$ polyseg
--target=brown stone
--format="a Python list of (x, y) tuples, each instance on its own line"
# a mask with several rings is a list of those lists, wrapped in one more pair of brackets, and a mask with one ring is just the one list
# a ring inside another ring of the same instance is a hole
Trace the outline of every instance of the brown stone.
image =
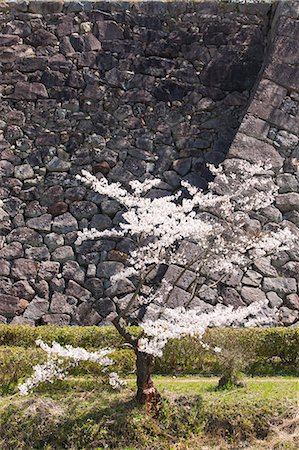
[(29, 305), (29, 301), (25, 299), (20, 299), (17, 306), (16, 313), (17, 315), (21, 315), (27, 307)]
[(48, 93), (44, 85), (40, 83), (18, 82), (17, 82), (15, 86), (15, 88), (13, 96), (15, 99), (22, 100), (35, 100), (41, 98), (48, 98)]
[(68, 209), (68, 205), (64, 202), (58, 202), (54, 204), (50, 206), (49, 205), (47, 212), (53, 216), (55, 217), (64, 214)]
[(105, 161), (99, 163), (94, 165), (92, 168), (94, 174), (100, 172), (105, 175), (107, 175), (111, 169), (109, 163)]
[(13, 296), (4, 294), (0, 294), (0, 315), (1, 315), (8, 318), (14, 317), (16, 313), (17, 307), (19, 301), (18, 297)]
[(37, 263), (34, 261), (22, 258), (15, 260), (12, 266), (11, 271), (11, 275), (13, 278), (20, 279), (32, 279), (36, 278), (37, 274)]
[(120, 251), (114, 250), (112, 250), (108, 252), (108, 258), (109, 260), (116, 261), (124, 263), (127, 261), (128, 257), (128, 255), (127, 254)]
[(294, 294), (287, 295), (285, 300), (284, 302), (285, 306), (286, 306), (291, 309), (295, 310), (299, 310), (299, 297), (298, 295), (294, 293)]

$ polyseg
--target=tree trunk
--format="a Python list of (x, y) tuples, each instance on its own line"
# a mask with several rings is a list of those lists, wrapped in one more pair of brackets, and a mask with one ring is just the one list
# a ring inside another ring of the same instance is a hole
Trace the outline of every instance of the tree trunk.
[(136, 399), (139, 404), (145, 404), (146, 396), (143, 391), (148, 385), (150, 381), (150, 374), (151, 366), (153, 358), (152, 356), (142, 352), (135, 350), (136, 356), (137, 383), (137, 388)]

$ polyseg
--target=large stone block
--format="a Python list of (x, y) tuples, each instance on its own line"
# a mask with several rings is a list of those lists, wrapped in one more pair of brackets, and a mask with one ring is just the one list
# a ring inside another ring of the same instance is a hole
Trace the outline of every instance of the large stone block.
[(26, 309), (23, 316), (27, 319), (36, 320), (40, 319), (45, 313), (47, 313), (49, 306), (49, 302), (45, 299), (37, 297), (35, 297), (30, 303)]
[(31, 83), (27, 82), (17, 82), (15, 86), (14, 92), (12, 96), (14, 98), (17, 100), (36, 100), (40, 98), (48, 98), (48, 93), (44, 85), (40, 83), (35, 82)]
[(288, 192), (290, 193), (279, 194), (276, 198), (276, 205), (279, 210), (283, 212), (286, 212), (294, 210), (299, 211), (299, 193), (293, 192)]
[(282, 277), (272, 278), (265, 277), (263, 281), (263, 288), (266, 292), (270, 291), (274, 291), (280, 295), (284, 295), (288, 294), (295, 293), (297, 289), (296, 279), (292, 278), (286, 278)]
[(283, 164), (283, 159), (276, 149), (271, 145), (267, 143), (257, 139), (253, 137), (250, 137), (242, 133), (238, 133), (229, 151), (229, 157), (234, 158), (238, 158), (246, 160), (252, 163), (260, 161), (266, 163), (270, 161), (273, 168), (277, 170), (281, 168)]
[(13, 278), (20, 279), (35, 279), (37, 275), (37, 262), (22, 258), (14, 261), (11, 270), (11, 275)]

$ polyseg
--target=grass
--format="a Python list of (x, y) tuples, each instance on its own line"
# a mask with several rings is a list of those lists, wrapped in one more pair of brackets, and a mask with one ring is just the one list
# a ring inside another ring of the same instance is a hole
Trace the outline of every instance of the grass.
[(299, 378), (279, 377), (247, 379), (247, 387), (225, 391), (216, 390), (217, 378), (187, 377), (173, 378), (160, 376), (155, 378), (155, 384), (162, 394), (163, 401), (156, 420), (147, 416), (143, 408), (134, 403), (134, 379), (128, 379), (128, 386), (121, 392), (112, 391), (97, 378), (85, 376), (74, 378), (43, 387), (36, 393), (24, 398), (16, 394), (0, 397), (0, 450), (60, 450), (64, 449), (73, 450), (111, 449), (126, 450), (149, 449), (153, 450), (240, 449), (294, 450), (299, 448), (299, 419), (295, 417), (298, 410)]

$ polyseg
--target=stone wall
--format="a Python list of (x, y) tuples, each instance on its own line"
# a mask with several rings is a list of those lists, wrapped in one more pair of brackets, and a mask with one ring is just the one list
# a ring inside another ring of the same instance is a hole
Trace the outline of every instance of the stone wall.
[[(128, 282), (115, 292), (108, 277), (121, 268), (132, 245), (130, 240), (83, 243), (80, 247), (75, 244), (77, 230), (87, 227), (108, 228), (122, 219), (119, 204), (87, 191), (74, 177), (83, 169), (126, 185), (131, 179), (161, 176), (161, 184), (150, 195), (164, 195), (174, 191), (183, 178), (204, 189), (211, 176), (204, 162), (218, 163), (224, 160), (233, 140), (230, 157), (255, 157), (261, 147), (272, 156), (276, 146), (297, 145), (296, 126), (298, 131), (296, 87), (288, 88), (280, 81), (274, 96), (268, 96), (267, 79), (263, 79), (245, 117), (264, 60), (269, 34), (279, 54), (286, 48), (293, 23), (287, 28), (284, 21), (278, 23), (279, 31), (271, 27), (274, 7), (268, 4), (248, 5), (229, 5), (219, 2), (187, 3), (139, 2), (20, 2), (0, 5), (0, 93), (0, 198), (4, 202), (0, 211), (0, 315), (2, 323), (55, 324), (107, 324), (113, 306), (110, 297), (115, 294), (124, 295), (135, 288)], [(216, 304), (220, 295), (225, 303), (243, 304), (265, 295), (260, 286), (265, 290), (264, 269), (256, 268), (218, 289), (207, 289), (199, 300), (206, 309)], [(283, 217), (297, 223), (296, 199), (290, 189), (297, 192), (298, 180), (286, 167), (277, 182), (282, 183), (282, 203), (289, 202), (289, 206), (270, 210), (265, 220), (280, 221)], [(294, 323), (297, 318), (296, 275), (287, 275), (288, 288), (270, 288), (272, 303), (280, 304), (284, 323)], [(291, 125), (277, 123), (252, 110), (256, 100), (268, 116), (272, 105), (278, 115), (278, 98), (285, 99), (279, 105), (281, 114), (291, 114)], [(192, 278), (174, 289), (172, 304), (185, 304)], [(297, 258), (288, 256), (286, 263), (295, 271)], [(290, 64), (290, 82), (296, 83), (295, 68)], [(276, 268), (265, 275), (278, 282)], [(284, 65), (296, 62), (290, 50)], [(168, 277), (182, 269), (170, 266)], [(276, 61), (272, 69), (282, 78)]]

